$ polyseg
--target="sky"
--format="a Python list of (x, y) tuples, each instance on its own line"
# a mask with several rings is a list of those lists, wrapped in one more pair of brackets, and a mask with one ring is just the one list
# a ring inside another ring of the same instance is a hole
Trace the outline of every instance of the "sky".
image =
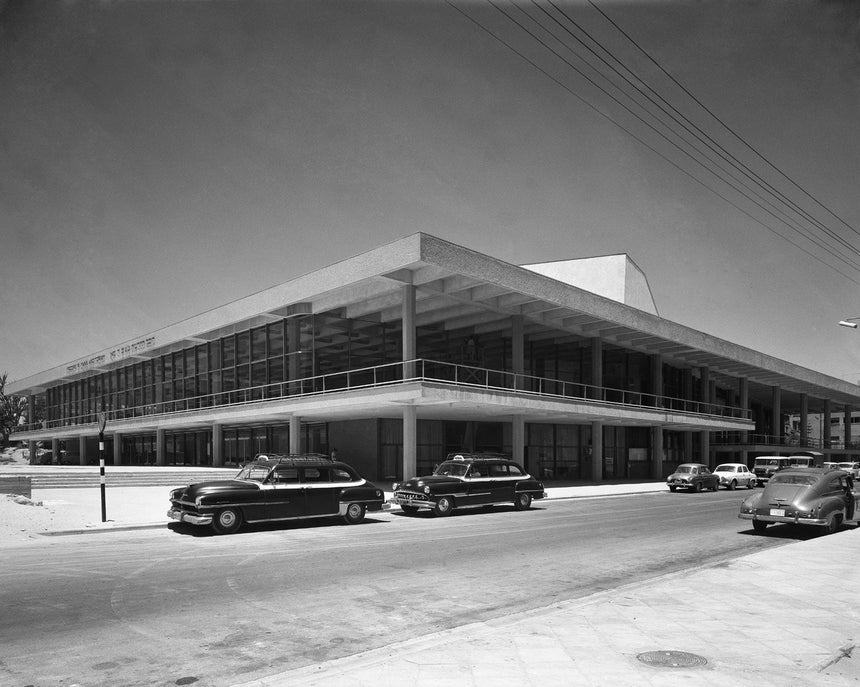
[(18, 380), (126, 341), (421, 230), (515, 264), (625, 253), (645, 272), (661, 317), (856, 384), (860, 379), (860, 331), (837, 326), (840, 319), (860, 316), (860, 3), (837, 0), (568, 1), (556, 0), (309, 0), (116, 0), (0, 0), (0, 372)]

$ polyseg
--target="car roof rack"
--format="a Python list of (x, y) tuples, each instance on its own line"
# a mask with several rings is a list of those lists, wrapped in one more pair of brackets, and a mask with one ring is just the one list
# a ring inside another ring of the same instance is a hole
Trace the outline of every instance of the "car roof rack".
[(255, 457), (254, 461), (274, 461), (280, 464), (307, 463), (308, 462), (334, 462), (334, 459), (327, 455), (318, 453), (288, 454), (266, 453), (260, 453)]
[(478, 461), (503, 460), (511, 460), (511, 457), (500, 453), (454, 452), (447, 455), (445, 460), (448, 461), (467, 461), (466, 460), (474, 462)]

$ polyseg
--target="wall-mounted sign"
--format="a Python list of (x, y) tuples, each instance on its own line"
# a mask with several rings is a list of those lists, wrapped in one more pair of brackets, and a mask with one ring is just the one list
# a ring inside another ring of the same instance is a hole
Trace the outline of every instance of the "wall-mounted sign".
[(152, 348), (155, 345), (156, 337), (152, 336), (127, 344), (118, 347), (106, 354), (100, 354), (84, 360), (78, 361), (67, 366), (67, 373), (71, 374), (88, 370), (101, 365), (108, 361), (116, 361)]

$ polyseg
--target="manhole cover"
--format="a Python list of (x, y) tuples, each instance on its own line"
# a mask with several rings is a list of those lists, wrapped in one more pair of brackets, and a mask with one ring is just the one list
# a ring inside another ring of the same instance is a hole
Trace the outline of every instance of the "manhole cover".
[(681, 651), (653, 651), (640, 654), (636, 657), (645, 664), (657, 667), (682, 668), (700, 666), (707, 664), (707, 660), (703, 657), (695, 654)]

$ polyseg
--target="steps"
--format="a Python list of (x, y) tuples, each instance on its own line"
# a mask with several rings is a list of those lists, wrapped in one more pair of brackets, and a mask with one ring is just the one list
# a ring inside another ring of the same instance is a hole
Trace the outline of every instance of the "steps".
[[(132, 471), (119, 468), (105, 467), (105, 487), (150, 487), (154, 486), (175, 487), (203, 481), (231, 479), (239, 471), (235, 468), (223, 469), (214, 468), (188, 469), (143, 469)], [(99, 469), (83, 471), (64, 470), (59, 468), (50, 470), (32, 470), (25, 474), (30, 478), (32, 490), (41, 489), (84, 488), (96, 487), (100, 485)], [(0, 466), (0, 477), (17, 477), (23, 474), (16, 470), (14, 474), (6, 473)]]

